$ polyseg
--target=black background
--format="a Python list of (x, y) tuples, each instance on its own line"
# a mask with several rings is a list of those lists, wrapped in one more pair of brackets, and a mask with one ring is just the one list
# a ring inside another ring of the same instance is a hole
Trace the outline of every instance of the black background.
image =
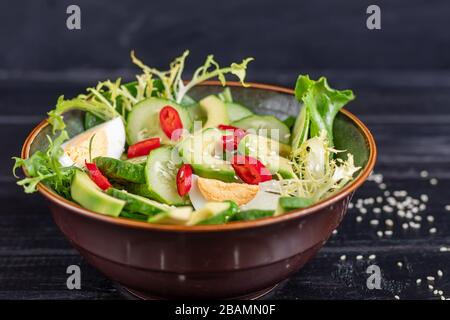
[[(434, 285), (445, 292), (450, 290), (449, 273), (450, 253), (438, 252), (442, 245), (450, 246), (450, 214), (443, 209), (449, 201), (450, 167), (450, 2), (429, 0), (367, 1), (363, 0), (273, 1), (105, 1), (8, 0), (0, 3), (0, 201), (0, 299), (101, 299), (114, 299), (123, 297), (115, 285), (92, 268), (72, 249), (53, 224), (44, 200), (38, 195), (24, 195), (11, 176), (11, 156), (18, 155), (26, 135), (54, 104), (59, 95), (73, 96), (99, 80), (121, 76), (129, 80), (137, 70), (130, 62), (129, 53), (132, 48), (147, 64), (163, 68), (185, 49), (190, 49), (187, 75), (211, 52), (224, 65), (251, 55), (256, 59), (249, 67), (248, 80), (292, 87), (298, 74), (326, 75), (334, 87), (354, 89), (358, 99), (347, 107), (362, 119), (373, 132), (380, 150), (376, 171), (383, 174), (389, 190), (407, 190), (414, 198), (426, 192), (430, 198), (426, 213), (434, 216), (437, 233), (430, 236), (426, 222), (418, 232), (403, 232), (400, 227), (402, 221), (394, 213), (391, 217), (395, 222), (394, 237), (379, 239), (367, 216), (362, 223), (355, 222), (356, 210), (350, 210), (343, 224), (314, 261), (268, 296), (274, 299), (392, 299), (395, 294), (403, 298), (437, 299), (425, 286), (417, 287), (414, 281), (442, 269), (445, 276)], [(383, 290), (368, 290), (365, 285), (368, 254), (377, 254), (376, 262), (383, 271)], [(66, 290), (66, 267), (76, 263), (82, 268), (82, 291)], [(81, 6), (82, 29), (71, 31), (66, 28), (66, 8), (70, 3)], [(381, 6), (382, 30), (366, 29), (366, 8), (370, 3)], [(383, 194), (373, 182), (367, 182), (357, 193), (355, 198), (375, 197)], [(425, 169), (440, 182), (431, 186), (428, 178), (420, 178), (419, 173)], [(346, 263), (338, 259), (343, 253), (347, 255)], [(365, 255), (362, 261), (354, 260), (357, 254)], [(403, 261), (404, 268), (397, 268), (397, 261)]]

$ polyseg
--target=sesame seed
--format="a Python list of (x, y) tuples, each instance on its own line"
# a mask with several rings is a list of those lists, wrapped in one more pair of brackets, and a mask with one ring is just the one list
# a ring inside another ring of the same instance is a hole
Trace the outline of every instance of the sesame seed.
[(427, 281), (431, 282), (435, 280), (435, 277), (431, 276), (428, 276), (426, 277)]
[(363, 258), (363, 256), (361, 255), (357, 255), (356, 258), (356, 260), (362, 260)]
[(403, 266), (403, 264), (400, 260), (398, 263), (397, 261), (397, 266), (400, 268), (404, 267)]
[(438, 270), (437, 273), (438, 276), (441, 277), (443, 276), (443, 271), (442, 270)]
[(437, 231), (437, 229), (435, 228), (430, 228), (429, 231), (430, 234), (435, 234)]
[(385, 190), (386, 188), (386, 184), (385, 183), (381, 183), (380, 182), (379, 187), (381, 190)]
[(428, 177), (429, 173), (427, 172), (429, 171), (423, 170), (420, 172), (420, 176), (423, 178), (424, 178)]
[(414, 220), (418, 222), (422, 221), (422, 217), (420, 216), (414, 216)]
[(440, 247), (439, 251), (441, 252), (445, 252), (449, 251), (447, 247)]
[(393, 231), (391, 230), (387, 230), (383, 233), (387, 236), (392, 236), (393, 235)]
[(385, 197), (388, 197), (390, 195), (390, 191), (384, 191), (384, 193), (383, 193)]
[(386, 219), (385, 222), (386, 226), (392, 227), (394, 224), (393, 220), (390, 219)]
[(438, 290), (438, 294), (441, 295), (443, 295), (443, 291), (442, 290)]
[(424, 194), (422, 194), (421, 193), (420, 198), (423, 202), (428, 202), (429, 198), (428, 199), (428, 195)]
[(376, 198), (376, 202), (378, 203), (382, 203), (383, 202), (383, 198), (379, 196), (377, 197)]
[(432, 285), (428, 285), (428, 289), (431, 290), (435, 289), (434, 288)]
[(442, 300), (446, 300), (446, 298), (445, 297), (441, 295), (440, 299)]
[(379, 230), (378, 232), (377, 230), (377, 236), (381, 238), (383, 236), (383, 232)]
[(446, 211), (450, 211), (450, 205), (446, 205), (445, 208)]
[(355, 206), (354, 205), (351, 201), (348, 205), (348, 208), (351, 209)]
[(428, 216), (427, 217), (427, 221), (431, 223), (432, 222), (434, 222), (434, 217), (430, 215)]
[(341, 261), (345, 261), (346, 259), (346, 255), (341, 255), (340, 258)]
[(429, 181), (431, 185), (437, 185), (438, 184), (438, 180), (435, 178), (431, 178), (433, 179), (429, 179), (431, 180)]
[(367, 209), (363, 207), (364, 208), (362, 208), (359, 210), (361, 214), (366, 214), (367, 213)]
[(402, 228), (406, 230), (407, 228), (408, 230), (409, 226), (407, 223), (403, 223), (402, 226)]
[(356, 220), (358, 223), (362, 221), (364, 219), (360, 216), (358, 216), (357, 215)]
[(381, 212), (381, 209), (377, 207), (373, 209), (373, 213), (378, 214), (382, 213)]
[(373, 254), (369, 256), (369, 260), (374, 260), (376, 257), (377, 256)]
[(422, 283), (422, 279), (418, 278), (416, 281), (416, 284), (419, 285)]
[(434, 290), (433, 293), (434, 295), (438, 295), (438, 290)]
[(400, 297), (397, 295), (396, 295), (393, 297), (397, 300), (400, 300)]
[(338, 233), (337, 229), (333, 230), (332, 234), (335, 235)]

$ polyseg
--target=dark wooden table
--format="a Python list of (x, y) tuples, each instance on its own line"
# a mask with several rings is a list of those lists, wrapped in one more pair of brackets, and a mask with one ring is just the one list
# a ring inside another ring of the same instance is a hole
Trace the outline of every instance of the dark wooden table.
[[(374, 182), (368, 182), (357, 191), (353, 200), (380, 197), (387, 191), (405, 190), (414, 199), (425, 193), (430, 198), (422, 214), (424, 219), (419, 230), (402, 229), (403, 220), (395, 212), (376, 214), (372, 212), (374, 206), (366, 205), (368, 211), (364, 216), (355, 208), (350, 210), (337, 232), (313, 261), (266, 297), (274, 299), (393, 299), (396, 294), (402, 299), (441, 299), (432, 291), (441, 290), (450, 297), (450, 252), (442, 252), (440, 248), (450, 246), (450, 212), (445, 210), (445, 205), (450, 202), (450, 73), (335, 71), (310, 71), (315, 76), (325, 73), (336, 87), (354, 89), (359, 98), (348, 107), (363, 120), (372, 131), (377, 141), (379, 152), (376, 173), (383, 174), (386, 191)], [(107, 76), (112, 78), (117, 74), (51, 73), (27, 73), (26, 77), (20, 74), (0, 74), (0, 147), (2, 158), (0, 171), (0, 299), (120, 299), (125, 298), (114, 284), (86, 263), (57, 229), (51, 218), (44, 199), (39, 194), (27, 195), (17, 186), (11, 174), (11, 156), (18, 155), (23, 141), (31, 129), (53, 105), (60, 93), (70, 97), (97, 80)], [(250, 80), (292, 86), (296, 73), (276, 70), (252, 73)], [(66, 285), (66, 268), (72, 264), (80, 265), (82, 275), (82, 290), (67, 290)], [(367, 276), (366, 269), (371, 264), (379, 265), (382, 273), (381, 290), (369, 290), (366, 285)], [(393, 236), (378, 237), (377, 231), (389, 229), (384, 224), (386, 219), (394, 221)], [(433, 290), (428, 290), (426, 276), (434, 276)], [(381, 223), (377, 226), (371, 225), (370, 221), (377, 217)], [(429, 177), (420, 177), (423, 169), (429, 173)], [(433, 224), (427, 221), (428, 214), (434, 217)], [(436, 186), (429, 183), (431, 178), (437, 178)], [(416, 278), (424, 279), (420, 286), (416, 285)], [(428, 232), (431, 227), (436, 227), (436, 234)], [(443, 271), (443, 277), (436, 276), (438, 269)], [(358, 215), (364, 217), (360, 223), (356, 221)], [(368, 259), (371, 254), (377, 256), (372, 260)], [(340, 260), (342, 255), (347, 256), (345, 261)]]

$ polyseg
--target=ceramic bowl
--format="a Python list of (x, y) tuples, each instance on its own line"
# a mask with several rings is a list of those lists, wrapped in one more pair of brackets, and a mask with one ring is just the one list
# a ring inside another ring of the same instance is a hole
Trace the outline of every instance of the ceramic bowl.
[[(48, 199), (54, 220), (64, 235), (91, 265), (138, 297), (147, 298), (182, 298), (197, 299), (254, 298), (262, 295), (300, 269), (314, 257), (343, 219), (353, 193), (367, 178), (375, 165), (376, 147), (372, 135), (360, 120), (345, 109), (338, 114), (334, 124), (334, 136), (336, 148), (347, 150), (355, 156), (355, 164), (362, 167), (353, 181), (335, 195), (310, 207), (280, 216), (245, 222), (236, 222), (222, 225), (188, 226), (157, 225), (102, 215), (88, 210), (59, 196), (43, 184), (39, 185), (39, 192)], [(235, 83), (229, 83), (235, 100), (261, 114), (272, 114), (282, 118), (291, 115), (297, 115), (300, 107), (290, 89), (260, 84), (252, 84), (246, 89)], [(22, 157), (26, 158), (35, 151), (46, 147), (47, 142), (46, 135), (52, 132), (44, 120), (33, 130), (24, 143)], [(71, 112), (65, 116), (70, 135), (83, 131), (82, 112)], [(221, 91), (222, 87), (216, 82), (208, 82), (193, 89), (190, 95), (197, 98)]]

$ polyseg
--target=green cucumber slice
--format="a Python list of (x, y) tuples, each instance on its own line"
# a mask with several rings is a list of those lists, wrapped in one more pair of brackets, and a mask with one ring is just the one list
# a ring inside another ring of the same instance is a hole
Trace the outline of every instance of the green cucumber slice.
[(119, 216), (125, 204), (125, 201), (112, 197), (103, 192), (89, 177), (84, 171), (76, 170), (71, 186), (71, 198), (85, 208), (102, 214), (117, 217)]
[(126, 201), (124, 208), (127, 212), (132, 213), (138, 213), (143, 214), (149, 216), (154, 215), (161, 212), (173, 209), (169, 206), (146, 198), (141, 196), (129, 193), (124, 190), (120, 190), (113, 188), (109, 188), (106, 193), (112, 196), (112, 197)]
[(120, 160), (108, 157), (98, 157), (93, 160), (101, 172), (108, 178), (120, 182), (145, 183), (145, 170), (142, 165), (134, 164), (130, 162)]
[(159, 113), (162, 108), (169, 105), (177, 110), (183, 125), (183, 129), (190, 130), (192, 125), (192, 122), (185, 108), (172, 101), (159, 98), (149, 98), (136, 104), (128, 116), (126, 129), (128, 142), (130, 145), (147, 138), (160, 137), (162, 144), (168, 144), (173, 145), (177, 142), (170, 140), (163, 131), (160, 126)]
[(151, 217), (146, 222), (157, 224), (164, 224), (181, 225), (185, 225), (189, 221), (192, 214), (192, 207), (187, 206), (183, 207), (173, 208), (172, 210), (161, 213)]
[(275, 212), (274, 210), (268, 210), (250, 209), (252, 210), (247, 210), (238, 212), (232, 219), (232, 221), (249, 221), (263, 218), (273, 216)]
[(251, 111), (247, 108), (237, 103), (229, 103), (231, 102), (225, 103), (225, 107), (226, 106), (229, 119), (232, 122), (237, 121), (249, 116), (253, 115), (253, 112)]
[(315, 202), (311, 199), (299, 197), (280, 197), (279, 200), (277, 209), (275, 215), (279, 215), (287, 212), (302, 208), (305, 208), (312, 205)]
[[(247, 130), (251, 129), (255, 130), (256, 134), (265, 136), (272, 139), (275, 139), (285, 144), (288, 144), (290, 140), (290, 131), (288, 127), (282, 122), (275, 117), (267, 115), (267, 116), (252, 115), (237, 121), (231, 123), (231, 125)], [(274, 132), (271, 130), (278, 130)]]
[(143, 221), (147, 221), (148, 219), (148, 215), (141, 214), (137, 213), (133, 213), (122, 210), (121, 214), (120, 212), (120, 217), (134, 220)]
[(145, 169), (146, 179), (146, 185), (149, 192), (155, 200), (171, 205), (180, 205), (188, 203), (187, 197), (180, 197), (177, 191), (176, 178), (179, 160), (175, 157), (177, 154), (172, 147), (161, 147), (151, 151), (148, 157)]

